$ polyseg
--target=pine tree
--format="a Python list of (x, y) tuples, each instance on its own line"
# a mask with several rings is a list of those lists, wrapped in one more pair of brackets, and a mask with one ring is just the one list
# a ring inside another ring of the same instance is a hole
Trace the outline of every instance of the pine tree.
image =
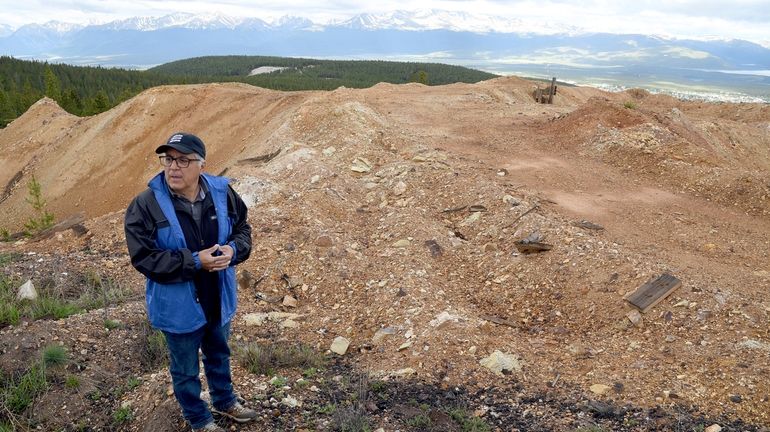
[(50, 66), (46, 66), (44, 73), (45, 91), (45, 96), (46, 96), (58, 102), (56, 103), (61, 103), (62, 95), (60, 82), (58, 77), (54, 73)]
[(25, 200), (30, 204), (31, 204), (37, 215), (33, 217), (25, 224), (25, 229), (24, 234), (27, 236), (32, 236), (52, 226), (54, 221), (54, 215), (50, 213), (46, 210), (46, 201), (43, 199), (40, 184), (33, 175), (31, 180), (28, 185), (29, 196)]

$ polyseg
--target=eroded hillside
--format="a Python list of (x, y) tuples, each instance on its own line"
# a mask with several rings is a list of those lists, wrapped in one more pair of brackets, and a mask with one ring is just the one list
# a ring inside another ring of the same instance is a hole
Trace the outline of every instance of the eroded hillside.
[[(98, 408), (82, 391), (40, 400), (45, 423), (61, 429), (86, 418), (106, 430), (111, 407), (130, 406), (136, 417), (125, 430), (175, 430), (182, 419), (167, 391), (169, 379), (163, 368), (143, 370), (129, 343), (142, 320), (142, 282), (126, 259), (121, 211), (159, 168), (153, 149), (176, 129), (201, 135), (208, 147), (207, 170), (231, 177), (249, 206), (254, 235), (253, 257), (240, 267), (253, 276), (243, 280), (233, 342), (305, 343), (324, 352), (338, 335), (352, 342), (337, 366), (366, 372), (393, 382), (431, 384), (439, 393), (461, 388), (478, 396), (469, 411), (498, 430), (573, 430), (593, 423), (615, 430), (672, 430), (679, 413), (694, 425), (720, 423), (729, 431), (770, 426), (770, 335), (768, 195), (770, 191), (770, 106), (691, 103), (638, 91), (613, 94), (586, 88), (560, 88), (553, 105), (536, 104), (530, 96), (535, 83), (511, 77), (484, 82), (434, 87), (381, 84), (368, 89), (283, 93), (236, 84), (162, 87), (149, 90), (110, 111), (87, 119), (70, 116), (46, 99), (0, 132), (0, 186), (8, 185), (0, 203), (1, 227), (16, 232), (31, 215), (25, 186), (34, 174), (56, 219), (85, 211), (87, 235), (64, 231), (50, 239), (0, 244), (2, 253), (25, 253), (3, 271), (19, 279), (89, 268), (129, 285), (137, 298), (109, 310), (126, 328), (106, 331), (99, 311), (55, 321), (43, 320), (0, 330), (3, 369), (21, 369), (28, 357), (53, 340), (65, 344), (95, 386), (139, 375), (142, 384)], [(319, 393), (291, 385), (284, 392), (305, 403), (298, 407), (271, 404), (268, 377), (250, 374), (236, 365), (236, 386), (243, 397), (262, 405), (263, 424), (284, 429), (329, 429), (329, 416), (314, 409)], [(682, 287), (632, 324), (624, 295), (666, 271), (682, 280)], [(375, 428), (409, 430), (408, 414), (382, 402), (371, 410)], [(479, 363), (497, 350), (517, 358), (522, 368), (498, 377)], [(553, 249), (535, 254), (521, 254), (513, 244), (537, 231)], [(253, 314), (275, 311), (297, 313), (291, 322), (252, 323)], [(286, 294), (298, 299), (296, 308), (272, 300)], [(266, 430), (254, 424), (239, 430)]]

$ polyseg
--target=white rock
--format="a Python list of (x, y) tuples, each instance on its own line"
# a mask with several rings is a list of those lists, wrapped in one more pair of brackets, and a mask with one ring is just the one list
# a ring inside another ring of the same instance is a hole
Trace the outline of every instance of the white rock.
[(301, 402), (300, 402), (295, 398), (291, 396), (287, 396), (281, 400), (281, 404), (287, 406), (291, 408), (293, 408), (301, 406)]
[(336, 152), (336, 148), (332, 146), (325, 148), (322, 152), (323, 155), (328, 157), (332, 155)]
[(361, 157), (358, 157), (353, 160), (350, 169), (355, 172), (364, 173), (371, 171), (372, 167), (371, 162), (366, 159)]
[(589, 389), (592, 393), (599, 395), (603, 395), (607, 393), (611, 388), (610, 386), (603, 384), (592, 384)]
[(281, 322), (279, 326), (281, 328), (299, 328), (301, 325), (297, 322), (290, 319)]
[(721, 426), (717, 424), (713, 424), (705, 429), (704, 432), (719, 432), (723, 429), (722, 428)]
[(400, 196), (401, 195), (406, 191), (407, 187), (407, 186), (403, 181), (399, 181), (395, 186), (393, 190), (394, 195)]
[(379, 329), (375, 332), (375, 333), (372, 339), (372, 343), (376, 344), (380, 342), (385, 336), (392, 335), (396, 334), (396, 329), (392, 327), (387, 327)]
[(31, 280), (30, 279), (20, 286), (17, 292), (17, 300), (33, 300), (37, 299), (38, 295)]
[(313, 184), (314, 184), (320, 181), (320, 175), (313, 175), (310, 180), (310, 183)]
[(409, 247), (411, 243), (410, 242), (408, 239), (400, 239), (392, 244), (392, 246), (398, 248), (402, 248)]
[(337, 336), (334, 340), (330, 348), (331, 351), (340, 355), (344, 355), (346, 352), (350, 344), (349, 340), (341, 336)]
[(496, 349), (490, 356), (480, 360), (480, 364), (498, 375), (502, 375), (504, 371), (521, 371), (522, 367), (518, 358), (512, 355), (503, 353)]

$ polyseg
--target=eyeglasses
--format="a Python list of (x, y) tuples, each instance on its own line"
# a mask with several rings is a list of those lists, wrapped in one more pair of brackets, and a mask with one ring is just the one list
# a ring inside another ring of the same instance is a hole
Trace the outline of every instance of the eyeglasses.
[(187, 168), (192, 161), (199, 161), (202, 159), (191, 159), (183, 156), (177, 158), (169, 156), (159, 156), (159, 159), (162, 165), (166, 167), (170, 167), (175, 160), (178, 167), (181, 168)]

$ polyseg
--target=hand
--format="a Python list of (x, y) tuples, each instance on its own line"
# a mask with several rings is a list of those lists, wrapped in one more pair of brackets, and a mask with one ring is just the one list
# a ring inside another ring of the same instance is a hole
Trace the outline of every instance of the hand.
[(220, 246), (220, 250), (222, 254), (221, 256), (225, 256), (228, 257), (228, 263), (233, 260), (234, 252), (235, 252), (231, 246), (227, 244)]
[[(223, 270), (227, 268), (232, 258), (233, 249), (229, 246), (222, 246), (216, 244), (209, 248), (199, 251), (198, 255), (203, 269), (210, 272)], [(224, 252), (223, 248), (227, 248), (229, 251), (229, 256)]]

